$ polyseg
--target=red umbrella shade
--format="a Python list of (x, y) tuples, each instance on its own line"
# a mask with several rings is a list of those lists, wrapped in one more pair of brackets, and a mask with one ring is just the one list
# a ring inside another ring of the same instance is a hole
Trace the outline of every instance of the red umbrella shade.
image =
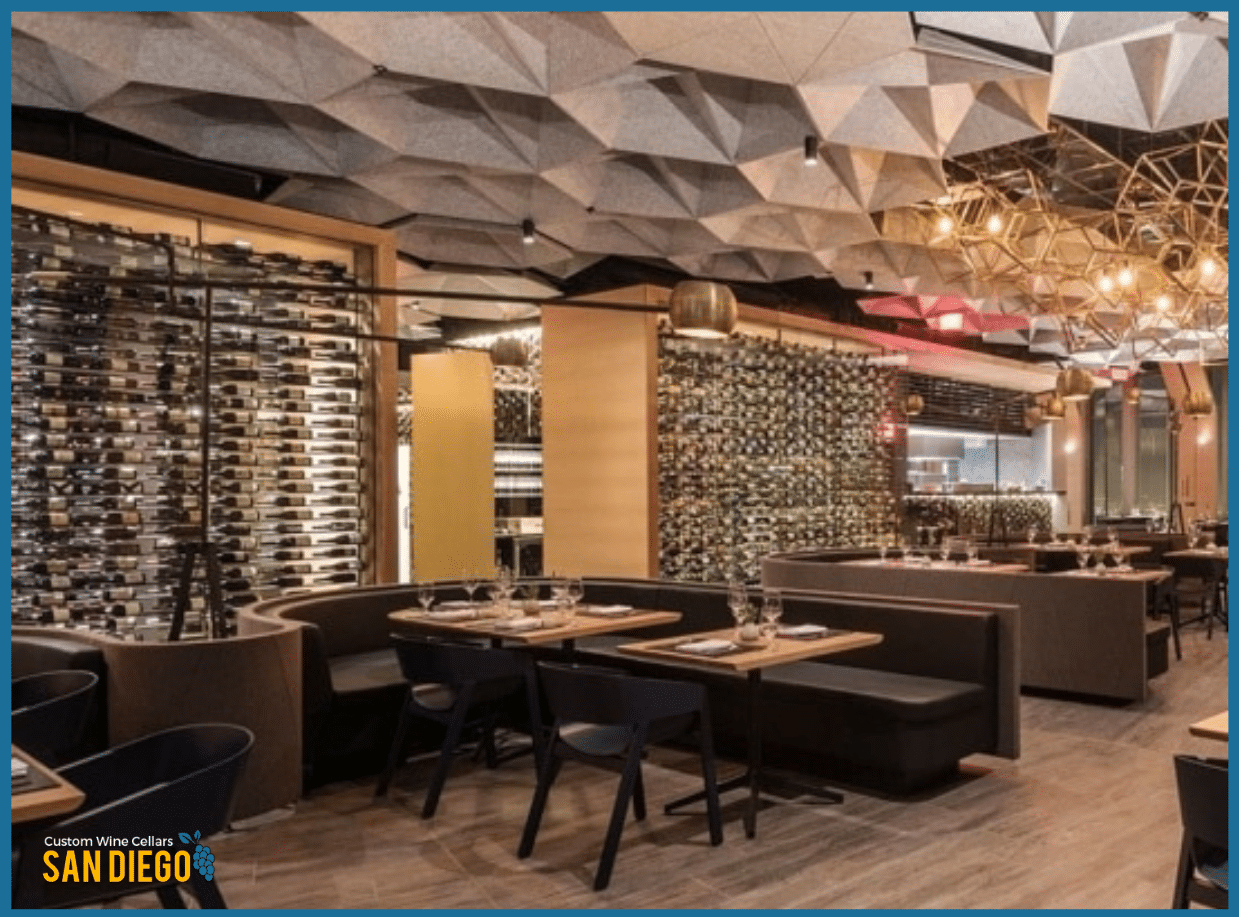
[(966, 334), (980, 334), (993, 331), (1023, 330), (1028, 327), (1028, 317), (981, 312), (968, 302), (956, 296), (933, 296), (903, 295), (858, 300), (858, 304), (867, 314), (924, 321), (929, 327), (939, 331)]

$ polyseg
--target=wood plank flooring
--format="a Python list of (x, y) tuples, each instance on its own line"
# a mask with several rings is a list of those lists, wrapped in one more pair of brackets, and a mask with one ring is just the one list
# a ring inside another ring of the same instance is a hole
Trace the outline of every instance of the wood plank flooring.
[[(1228, 636), (1223, 631), (1206, 640), (1202, 629), (1184, 632), (1184, 659), (1152, 682), (1152, 697), (1143, 704), (1118, 707), (1036, 697), (1022, 699), (1023, 757), (1015, 762), (978, 755), (967, 760), (959, 782), (916, 799), (888, 799), (850, 789), (841, 805), (778, 803), (761, 810), (756, 840), (744, 839), (741, 793), (726, 795), (724, 845), (710, 848), (703, 814), (662, 815), (661, 803), (700, 784), (692, 755), (657, 749), (645, 774), (651, 812), (645, 823), (628, 822), (610, 888), (595, 894), (592, 879), (614, 793), (615, 777), (569, 763), (552, 793), (534, 855), (523, 862), (514, 855), (534, 782), (531, 758), (516, 759), (493, 772), (462, 759), (448, 782), (435, 820), (418, 818), (428, 765), (401, 771), (387, 801), (375, 802), (371, 782), (339, 783), (318, 790), (288, 817), (273, 818), (212, 839), (221, 891), (233, 908), (785, 908), (1164, 908), (1169, 904), (1180, 827), (1170, 755), (1178, 750), (1226, 757), (1226, 744), (1189, 736), (1188, 724), (1228, 707)], [(122, 907), (158, 906), (152, 895), (120, 901)]]

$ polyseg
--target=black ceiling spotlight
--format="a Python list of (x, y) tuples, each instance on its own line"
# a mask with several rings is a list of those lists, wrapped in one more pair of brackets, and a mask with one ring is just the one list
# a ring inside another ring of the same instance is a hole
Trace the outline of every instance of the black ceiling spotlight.
[(526, 245), (532, 245), (536, 242), (535, 229), (535, 225), (533, 219), (524, 219), (521, 224), (522, 236), (522, 242)]
[(807, 166), (817, 166), (819, 163), (819, 141), (817, 137), (813, 135), (806, 135), (804, 142), (804, 164)]
[(864, 289), (871, 292), (874, 288), (873, 272), (867, 270), (862, 272), (862, 276), (864, 281)]

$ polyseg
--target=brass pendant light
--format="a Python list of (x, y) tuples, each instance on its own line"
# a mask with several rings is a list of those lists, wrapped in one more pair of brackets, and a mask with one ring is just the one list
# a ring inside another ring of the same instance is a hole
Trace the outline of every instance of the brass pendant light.
[(1186, 393), (1183, 402), (1183, 413), (1190, 417), (1202, 417), (1210, 415), (1213, 411), (1214, 406), (1212, 396), (1206, 391), (1197, 390)]
[(528, 348), (524, 341), (514, 337), (500, 337), (492, 345), (489, 351), (493, 365), (498, 366), (525, 367), (528, 363), (529, 357)]
[(910, 393), (905, 400), (905, 412), (909, 417), (919, 415), (924, 408), (924, 400), (922, 396), (916, 393)]
[(1023, 415), (1024, 424), (1027, 429), (1031, 429), (1045, 420), (1043, 409), (1037, 405), (1032, 405), (1025, 408)]
[(1060, 420), (1065, 418), (1066, 412), (1066, 403), (1063, 397), (1056, 391), (1050, 394), (1042, 408), (1043, 418), (1050, 420)]
[(1065, 401), (1085, 400), (1091, 396), (1093, 389), (1093, 376), (1086, 370), (1077, 367), (1060, 371), (1058, 375), (1056, 385), (1056, 393)]
[(1142, 391), (1138, 384), (1132, 382), (1126, 389), (1124, 396), (1126, 403), (1133, 405), (1139, 405), (1141, 401)]
[(705, 339), (719, 339), (727, 337), (733, 331), (738, 320), (738, 308), (734, 295), (726, 285), (708, 281), (686, 280), (678, 283), (672, 290), (669, 302), (669, 319), (676, 334)]

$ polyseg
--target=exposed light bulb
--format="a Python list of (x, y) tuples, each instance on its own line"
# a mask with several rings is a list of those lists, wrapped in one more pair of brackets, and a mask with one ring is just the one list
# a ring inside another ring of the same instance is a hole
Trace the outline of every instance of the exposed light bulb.
[(1132, 271), (1129, 267), (1123, 267), (1118, 273), (1117, 277), (1119, 285), (1123, 287), (1130, 287), (1134, 281), (1134, 275)]
[(937, 222), (937, 228), (939, 232), (943, 234), (950, 233), (954, 228), (954, 220), (948, 216), (941, 216)]
[(1172, 303), (1171, 297), (1167, 294), (1163, 293), (1156, 298), (1155, 302), (1155, 306), (1158, 312), (1167, 312), (1171, 307)]
[(1099, 279), (1097, 285), (1100, 292), (1104, 293), (1108, 293), (1112, 291), (1114, 287), (1114, 281), (1106, 274), (1102, 274)]
[(812, 135), (807, 135), (804, 140), (804, 165), (811, 167), (819, 165), (819, 142), (817, 137)]
[(988, 219), (986, 223), (986, 230), (992, 234), (998, 234), (1003, 228), (1003, 221), (1000, 215), (996, 214), (992, 214)]
[(1201, 275), (1205, 277), (1212, 277), (1217, 271), (1217, 263), (1210, 257), (1205, 259), (1201, 262), (1200, 267)]

